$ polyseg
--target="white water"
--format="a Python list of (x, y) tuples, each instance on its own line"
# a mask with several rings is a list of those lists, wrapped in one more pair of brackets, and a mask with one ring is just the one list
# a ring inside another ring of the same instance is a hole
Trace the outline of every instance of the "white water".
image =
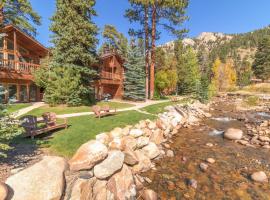
[(214, 118), (210, 118), (217, 121), (226, 122), (234, 121), (235, 119), (227, 117), (218, 117)]
[(210, 136), (214, 136), (223, 134), (225, 132), (223, 131), (214, 129), (214, 130), (209, 133)]

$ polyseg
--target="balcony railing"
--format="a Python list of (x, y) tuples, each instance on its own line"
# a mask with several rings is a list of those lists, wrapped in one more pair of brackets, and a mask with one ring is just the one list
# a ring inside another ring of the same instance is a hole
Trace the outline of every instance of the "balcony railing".
[(117, 80), (121, 80), (122, 78), (121, 74), (116, 73), (112, 73), (104, 71), (101, 71), (100, 76), (101, 74), (101, 79)]
[(3, 59), (1, 60), (0, 61), (0, 68), (1, 70), (5, 70), (9, 71), (22, 73), (27, 74), (32, 74), (32, 72), (36, 70), (36, 69), (40, 67), (40, 65), (29, 63), (22, 62), (18, 62), (13, 60), (7, 60)]

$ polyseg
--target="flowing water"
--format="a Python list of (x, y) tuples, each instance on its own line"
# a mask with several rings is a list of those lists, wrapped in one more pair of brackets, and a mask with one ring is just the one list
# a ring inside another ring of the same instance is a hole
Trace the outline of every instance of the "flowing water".
[[(243, 120), (239, 120), (243, 117), (243, 113), (236, 112), (234, 107), (231, 103), (217, 103), (212, 112), (213, 118), (204, 120), (199, 127), (183, 128), (178, 135), (173, 139), (174, 143), (170, 145), (175, 154), (174, 158), (164, 158), (156, 163), (156, 170), (152, 170), (145, 173), (144, 176), (150, 178), (152, 182), (144, 186), (150, 188), (157, 192), (160, 199), (205, 199), (209, 200), (230, 199), (244, 199), (242, 200), (255, 199), (261, 200), (270, 199), (270, 183), (254, 183), (250, 178), (250, 174), (256, 171), (264, 171), (270, 178), (270, 150), (253, 148), (240, 145), (228, 140), (224, 139), (222, 134), (211, 134), (212, 130), (221, 131), (225, 131), (229, 128), (241, 128), (245, 133), (245, 125)], [(207, 163), (206, 158), (214, 158), (216, 163), (208, 164), (208, 169), (204, 172), (198, 167), (202, 162)], [(197, 188), (190, 187), (188, 183), (191, 178), (197, 180)], [(206, 143), (213, 143), (212, 147), (207, 146)], [(226, 120), (228, 119), (238, 119), (238, 120)]]

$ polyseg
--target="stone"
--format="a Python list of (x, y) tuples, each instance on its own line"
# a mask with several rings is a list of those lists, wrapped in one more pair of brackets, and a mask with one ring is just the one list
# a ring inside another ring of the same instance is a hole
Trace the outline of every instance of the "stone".
[(156, 127), (156, 123), (151, 121), (150, 123), (149, 121), (148, 127), (151, 131), (152, 130), (156, 129), (157, 125)]
[(113, 129), (109, 134), (110, 137), (113, 138), (121, 138), (122, 136), (122, 128), (117, 127)]
[(138, 164), (139, 162), (135, 152), (132, 150), (127, 148), (124, 152), (125, 156), (124, 159), (124, 163), (126, 163), (128, 165), (133, 165), (131, 166)]
[(125, 136), (129, 135), (130, 130), (130, 126), (125, 126), (127, 127), (123, 128), (122, 132), (123, 136)]
[(268, 149), (270, 149), (270, 145), (264, 145), (263, 148)]
[(156, 192), (150, 189), (146, 189), (144, 190), (140, 193), (143, 200), (158, 200), (158, 196)]
[(72, 188), (71, 193), (69, 199), (70, 200), (83, 200), (92, 199), (93, 196), (92, 189), (96, 181), (96, 178), (86, 179), (85, 179), (80, 178), (76, 180)]
[(211, 164), (215, 163), (215, 159), (211, 158), (207, 158), (207, 160), (206, 161)]
[(174, 152), (172, 150), (168, 150), (166, 154), (168, 157), (174, 157)]
[(108, 181), (107, 186), (107, 190), (111, 192), (113, 194), (114, 198), (114, 199), (121, 200), (131, 199), (135, 199), (136, 195), (136, 187), (134, 181), (133, 175), (131, 171), (128, 166), (124, 165), (123, 164), (122, 170), (112, 176)]
[(109, 198), (107, 198), (107, 192), (108, 194), (106, 186), (107, 185), (107, 181), (101, 180), (97, 180), (94, 185), (93, 188), (93, 198), (91, 199), (100, 200), (109, 200)]
[(243, 136), (243, 131), (239, 129), (231, 128), (230, 128), (224, 133), (224, 137), (227, 139), (234, 140), (241, 140), (241, 139)]
[(204, 163), (200, 163), (200, 165), (199, 165), (201, 170), (204, 171), (206, 171), (208, 169), (208, 165)]
[(155, 129), (150, 137), (150, 141), (158, 145), (162, 143), (163, 141), (164, 143), (164, 140), (163, 131), (159, 129), (156, 129), (156, 131)]
[(98, 164), (94, 167), (94, 175), (99, 179), (104, 179), (109, 177), (122, 168), (124, 161), (124, 153), (123, 153), (120, 151), (110, 151), (107, 158), (100, 163)]
[(237, 140), (236, 139), (237, 143), (244, 145), (248, 144), (248, 141), (244, 140)]
[(87, 169), (90, 169), (99, 162), (103, 160), (107, 157), (108, 154), (108, 150), (106, 146), (100, 142), (95, 140), (92, 140), (82, 145), (77, 151), (70, 161), (69, 160), (70, 168), (71, 170), (76, 171)]
[(156, 127), (162, 130), (165, 130), (166, 128), (167, 127), (163, 124), (162, 120), (158, 119), (156, 121)]
[(144, 188), (143, 181), (144, 180), (140, 178), (136, 175), (135, 174), (134, 179), (136, 187), (136, 190), (140, 190)]
[(194, 179), (189, 179), (188, 181), (188, 185), (193, 188), (196, 189), (197, 187), (197, 181)]
[(259, 136), (259, 140), (265, 142), (270, 142), (270, 138), (266, 136)]
[(68, 169), (68, 165), (65, 159), (60, 157), (52, 156), (44, 156), (41, 161), (23, 170), (16, 174), (11, 176), (7, 179), (6, 184), (11, 188), (13, 193), (12, 200), (44, 200), (52, 199), (55, 200), (60, 200), (62, 196), (65, 185), (65, 181), (64, 172)]
[(266, 172), (260, 171), (259, 172), (255, 172), (251, 175), (251, 179), (256, 182), (262, 182), (260, 183), (267, 182), (268, 182), (268, 178), (266, 174), (264, 173)]
[(131, 136), (136, 138), (139, 137), (143, 135), (143, 131), (140, 129), (131, 129), (129, 135), (131, 135)]
[(147, 137), (139, 137), (137, 140), (137, 148), (142, 148), (148, 144), (149, 142), (149, 138)]
[(149, 142), (149, 144), (141, 149), (144, 151), (145, 155), (151, 159), (153, 159), (157, 157), (158, 155), (159, 157), (160, 152), (156, 144), (152, 142)]
[(121, 145), (123, 150), (127, 149), (126, 148), (130, 149), (135, 150), (137, 146), (137, 141), (134, 137), (130, 136), (124, 136), (122, 139), (122, 143)]
[(6, 200), (8, 196), (8, 188), (6, 184), (1, 182), (0, 183), (0, 200)]
[(142, 150), (136, 150), (135, 152), (137, 159), (138, 157), (139, 162), (136, 166), (135, 164), (132, 169), (134, 173), (138, 173), (147, 171), (147, 170), (151, 169), (151, 160), (146, 156)]
[(115, 138), (108, 144), (110, 145), (108, 145), (110, 150), (123, 150), (122, 139), (120, 138)]
[(106, 133), (101, 133), (97, 135), (96, 136), (96, 140), (106, 145), (110, 142), (110, 139), (108, 134)]
[(211, 147), (215, 146), (211, 143), (206, 143), (206, 146)]

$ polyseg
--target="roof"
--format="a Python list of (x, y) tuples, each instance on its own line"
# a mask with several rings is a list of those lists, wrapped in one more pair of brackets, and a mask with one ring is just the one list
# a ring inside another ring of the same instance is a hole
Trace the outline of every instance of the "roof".
[(15, 30), (16, 30), (17, 35), (20, 39), (20, 40), (24, 45), (25, 47), (29, 47), (30, 49), (34, 48), (35, 49), (35, 53), (40, 54), (42, 56), (48, 55), (49, 49), (47, 48), (34, 38), (28, 34), (24, 32), (20, 29), (14, 25), (10, 24), (11, 25), (7, 25), (4, 27), (4, 31), (7, 33), (12, 31)]

